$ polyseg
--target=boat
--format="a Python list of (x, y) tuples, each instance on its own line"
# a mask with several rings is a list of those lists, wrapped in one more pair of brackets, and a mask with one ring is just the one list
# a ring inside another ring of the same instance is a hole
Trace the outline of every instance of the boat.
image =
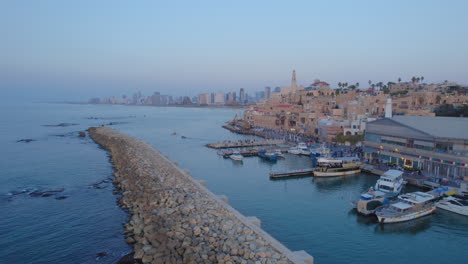
[(403, 194), (398, 196), (398, 199), (380, 207), (375, 210), (375, 215), (377, 216), (379, 223), (394, 223), (403, 222), (415, 219), (424, 216), (428, 215), (436, 211), (436, 207), (434, 201), (436, 198), (435, 196), (428, 193), (420, 192), (413, 192), (411, 193)]
[(442, 209), (459, 214), (466, 216), (468, 216), (468, 201), (449, 196), (436, 203), (436, 207)]
[(174, 132), (172, 133), (170, 134), (172, 135), (176, 135), (178, 133)]
[(361, 167), (354, 163), (355, 162), (346, 163), (339, 159), (331, 159), (319, 158), (317, 161), (317, 167), (314, 171), (314, 177), (332, 177), (350, 175), (362, 172), (361, 171)]
[(265, 151), (267, 150), (261, 150), (263, 151), (259, 151), (258, 154), (261, 158), (263, 158), (267, 160), (276, 161), (277, 159), (277, 155), (273, 153), (269, 152)]
[(317, 157), (329, 157), (331, 152), (331, 150), (325, 146), (325, 143), (322, 143), (320, 147), (313, 149), (312, 148), (311, 154)]
[(288, 148), (288, 153), (296, 155), (300, 155), (302, 151), (298, 148), (297, 147), (293, 147), (289, 149)]
[(311, 152), (306, 144), (307, 143), (301, 142), (299, 144), (298, 142), (297, 149), (299, 150), (299, 154), (302, 155), (310, 156), (311, 154)]
[(403, 176), (403, 172), (398, 170), (388, 170), (378, 179), (375, 185), (375, 190), (377, 190), (385, 193), (389, 195), (390, 196), (395, 196), (399, 195), (406, 182), (404, 181)]
[(231, 158), (233, 160), (237, 161), (241, 161), (243, 160), (243, 156), (241, 155), (239, 151), (235, 151), (228, 157)]
[(273, 151), (275, 152), (273, 153), (277, 155), (277, 157), (284, 157), (284, 155), (280, 149), (276, 149)]
[(356, 208), (358, 212), (364, 215), (369, 215), (374, 213), (377, 208), (385, 204), (389, 203), (389, 199), (399, 195), (405, 183), (402, 176), (403, 172), (396, 170), (388, 170), (376, 181), (375, 187), (371, 187), (366, 193), (361, 194), (360, 199), (352, 204), (357, 207)]

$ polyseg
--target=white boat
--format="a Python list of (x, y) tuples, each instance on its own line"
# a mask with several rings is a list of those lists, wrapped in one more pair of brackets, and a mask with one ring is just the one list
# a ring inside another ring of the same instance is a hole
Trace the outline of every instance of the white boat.
[(301, 150), (300, 149), (296, 147), (293, 147), (289, 149), (288, 152), (288, 153), (296, 155), (300, 155), (301, 154)]
[(388, 170), (378, 179), (375, 185), (375, 190), (372, 186), (366, 193), (361, 194), (360, 198), (355, 204), (357, 211), (362, 214), (367, 215), (373, 214), (377, 208), (389, 202), (389, 198), (392, 198), (398, 195), (401, 191), (405, 183), (402, 176), (403, 172), (396, 170)]
[(329, 157), (331, 153), (331, 150), (325, 146), (325, 143), (321, 143), (323, 144), (319, 147), (314, 149), (312, 149), (311, 154), (312, 154), (319, 157)]
[(440, 201), (436, 203), (436, 207), (459, 214), (466, 216), (468, 216), (468, 201), (449, 196)]
[(317, 167), (314, 171), (314, 176), (319, 177), (332, 177), (349, 175), (356, 174), (361, 172), (361, 168), (354, 163), (344, 163), (343, 160), (337, 159), (331, 159), (319, 158), (317, 161)]
[(390, 196), (395, 196), (399, 195), (406, 182), (404, 181), (403, 176), (403, 172), (398, 170), (388, 170), (378, 179), (375, 185), (375, 190), (377, 190), (386, 193)]
[(284, 155), (280, 149), (276, 149), (273, 151), (275, 152), (273, 153), (277, 155), (277, 157), (284, 157)]
[(436, 197), (428, 193), (420, 192), (415, 192), (399, 195), (397, 200), (386, 205), (381, 206), (374, 211), (378, 219), (379, 223), (394, 223), (403, 222), (415, 219), (424, 216), (428, 215), (436, 211), (436, 207), (434, 201)]
[(242, 161), (243, 160), (243, 156), (239, 153), (241, 152), (235, 151), (229, 156), (232, 160), (238, 161)]

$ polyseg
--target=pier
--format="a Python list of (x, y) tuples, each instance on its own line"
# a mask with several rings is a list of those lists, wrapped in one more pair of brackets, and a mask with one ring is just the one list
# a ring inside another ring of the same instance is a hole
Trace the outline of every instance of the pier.
[(285, 144), (285, 140), (274, 140), (268, 139), (266, 140), (247, 140), (229, 141), (225, 141), (213, 143), (210, 143), (206, 145), (207, 147), (216, 149), (233, 148), (246, 148), (250, 147), (269, 146)]
[(275, 179), (285, 178), (292, 177), (298, 177), (302, 176), (304, 177), (309, 176), (313, 176), (313, 174), (314, 168), (310, 168), (308, 169), (302, 169), (289, 171), (283, 172), (274, 172), (270, 173), (270, 178)]

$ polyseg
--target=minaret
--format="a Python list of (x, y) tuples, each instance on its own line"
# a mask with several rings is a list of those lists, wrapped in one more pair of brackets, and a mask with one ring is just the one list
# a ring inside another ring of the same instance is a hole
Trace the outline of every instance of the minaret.
[(291, 91), (296, 91), (297, 89), (296, 77), (296, 73), (295, 70), (293, 70), (292, 75), (291, 87)]

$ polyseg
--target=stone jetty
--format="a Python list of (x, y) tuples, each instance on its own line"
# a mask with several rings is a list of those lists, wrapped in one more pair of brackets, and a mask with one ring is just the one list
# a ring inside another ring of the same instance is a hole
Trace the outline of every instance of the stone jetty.
[(313, 258), (304, 251), (292, 252), (260, 228), (260, 222), (256, 217), (247, 218), (227, 204), (227, 197), (215, 195), (188, 174), (146, 143), (106, 127), (89, 128), (89, 134), (92, 139), (110, 152), (115, 171), (114, 183), (121, 193), (120, 206), (128, 210), (129, 214), (128, 222), (125, 226), (126, 241), (134, 247), (134, 257), (144, 263), (222, 263), (226, 264), (241, 263), (250, 264), (285, 263), (313, 263)]

